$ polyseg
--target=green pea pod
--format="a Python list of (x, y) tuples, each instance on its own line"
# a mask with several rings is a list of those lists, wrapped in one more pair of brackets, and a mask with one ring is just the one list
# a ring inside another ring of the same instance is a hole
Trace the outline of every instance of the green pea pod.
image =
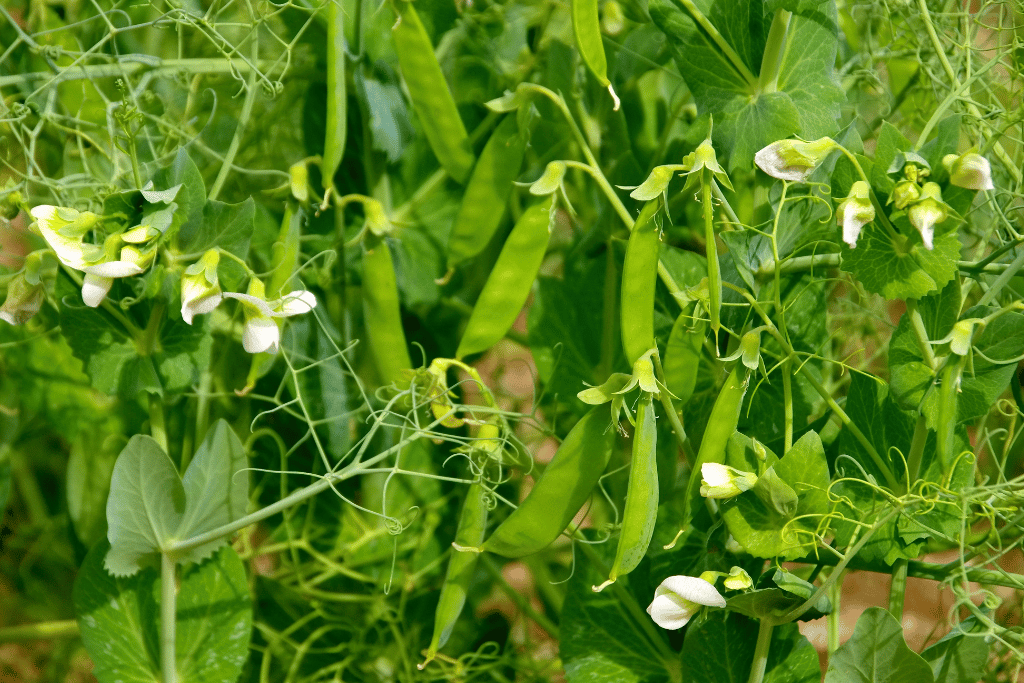
[[(426, 654), (426, 662), (432, 660), (448, 640), (460, 614), (463, 609), (475, 566), (478, 558), (478, 553), (454, 551), (449, 560), (447, 571), (436, 610), (434, 632)], [(461, 513), (455, 544), (464, 547), (475, 547), (482, 543), (486, 527), (488, 512), (486, 501), (486, 491), (480, 483), (474, 483), (469, 488)]]
[(626, 500), (618, 545), (608, 580), (593, 590), (598, 592), (635, 568), (645, 555), (653, 535), (659, 503), (659, 486), (657, 464), (657, 429), (651, 393), (643, 393), (637, 407), (636, 428), (633, 438), (632, 461)]
[(655, 199), (645, 205), (631, 232), (624, 261), (621, 284), (621, 333), (624, 352), (630, 366), (654, 346), (654, 303), (660, 243), (659, 236), (661, 224), (659, 211), (661, 199)]
[(327, 94), (326, 131), (321, 168), (325, 190), (333, 185), (333, 178), (341, 162), (346, 144), (347, 126), (346, 55), (344, 32), (344, 12), (339, 2), (329, 2), (327, 6)]
[(370, 351), (375, 361), (381, 380), (384, 384), (391, 384), (405, 379), (405, 371), (412, 367), (402, 326), (398, 290), (391, 254), (385, 240), (369, 235), (364, 243), (362, 292), (365, 330)]
[(474, 157), (468, 135), (433, 49), (430, 39), (412, 4), (403, 0), (395, 0), (394, 5), (398, 20), (392, 31), (401, 70), (420, 124), (435, 155), (446, 172), (459, 183), (465, 183), (473, 166)]
[(583, 61), (602, 86), (607, 88), (614, 101), (614, 107), (617, 111), (619, 105), (619, 100), (612, 87), (607, 75), (607, 61), (602, 40), (599, 12), (598, 0), (571, 0), (571, 14), (575, 40)]
[(462, 203), (455, 219), (448, 245), (448, 269), (456, 265), (479, 254), (492, 238), (499, 224), (525, 153), (526, 137), (520, 133), (515, 113), (505, 116), (492, 134), (484, 148), (467, 184)]
[(707, 320), (692, 318), (692, 305), (689, 311), (684, 310), (677, 319), (670, 333), (666, 349), (664, 363), (665, 380), (669, 390), (678, 398), (680, 407), (685, 405), (692, 395), (694, 391), (701, 358), (701, 353), (708, 326)]
[(693, 517), (693, 509), (701, 503), (699, 493), (701, 478), (701, 466), (706, 463), (715, 463), (724, 464), (726, 447), (731, 436), (736, 430), (746, 389), (749, 372), (741, 363), (737, 362), (728, 376), (713, 407), (706, 426), (697, 457), (686, 488), (684, 502), (684, 529)]
[(958, 390), (963, 370), (968, 356), (953, 356), (954, 360), (948, 363), (941, 373), (941, 381), (939, 385), (939, 398), (936, 425), (937, 430), (936, 453), (944, 474), (948, 475), (952, 470), (955, 463), (954, 443), (958, 406)]
[(615, 430), (609, 428), (607, 409), (593, 408), (571, 430), (525, 500), (492, 534), (482, 546), (483, 550), (511, 558), (516, 558), (538, 552), (555, 540), (565, 529), (585, 503), (609, 461), (614, 443)]
[(285, 212), (277, 241), (273, 244), (272, 273), (265, 292), (269, 298), (276, 298), (288, 293), (284, 289), (297, 270), (299, 263), (301, 228), (304, 212), (293, 203), (288, 201), (285, 207)]
[(553, 201), (550, 197), (544, 201), (531, 207), (524, 212), (508, 237), (474, 308), (460, 342), (455, 357), (460, 359), (467, 355), (483, 351), (501, 339), (510, 328), (525, 303), (546, 251), (550, 234)]

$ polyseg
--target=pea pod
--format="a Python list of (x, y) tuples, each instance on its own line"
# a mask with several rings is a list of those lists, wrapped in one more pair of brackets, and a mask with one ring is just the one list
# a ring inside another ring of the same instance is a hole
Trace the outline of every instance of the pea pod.
[(573, 427), (523, 503), (497, 528), (482, 546), (482, 550), (512, 558), (516, 558), (538, 552), (555, 540), (565, 529), (587, 500), (610, 459), (615, 433), (609, 426), (607, 411), (595, 407)]
[(618, 545), (608, 580), (599, 586), (594, 586), (594, 591), (598, 592), (635, 568), (645, 555), (653, 535), (659, 503), (659, 487), (656, 452), (657, 448), (657, 430), (652, 395), (645, 392), (641, 396), (637, 409), (636, 430), (633, 437), (632, 460), (626, 500)]
[(546, 251), (550, 233), (553, 199), (548, 199), (527, 209), (513, 228), (478, 299), (462, 337), (456, 354), (456, 358), (483, 351), (501, 339), (510, 328), (525, 303)]
[(456, 265), (479, 254), (492, 238), (499, 224), (525, 153), (526, 137), (520, 134), (517, 118), (514, 113), (506, 115), (495, 129), (484, 148), (468, 182), (459, 211), (455, 219), (448, 245), (448, 269)]
[(412, 4), (403, 0), (395, 0), (394, 5), (398, 20), (392, 31), (401, 70), (420, 124), (435, 155), (446, 172), (459, 183), (465, 183), (473, 166), (474, 157), (468, 135), (433, 49), (431, 41)]
[(344, 154), (346, 144), (347, 126), (346, 55), (344, 35), (344, 12), (340, 3), (329, 2), (327, 6), (327, 91), (326, 132), (321, 166), (324, 188), (333, 186), (333, 178)]
[[(426, 654), (426, 662), (432, 660), (448, 640), (455, 625), (463, 609), (477, 559), (477, 553), (454, 551), (449, 560), (447, 571), (436, 610), (434, 632)], [(485, 532), (488, 513), (486, 498), (486, 489), (478, 482), (470, 486), (462, 508), (455, 544), (464, 547), (475, 547), (481, 544)]]
[(684, 503), (684, 529), (692, 518), (693, 509), (698, 505), (700, 500), (699, 491), (701, 479), (701, 466), (706, 463), (715, 463), (724, 464), (726, 447), (731, 436), (736, 430), (747, 385), (748, 370), (741, 363), (737, 362), (728, 376), (713, 407), (706, 426), (697, 457), (686, 488)]
[(362, 293), (365, 329), (368, 343), (382, 382), (387, 385), (404, 379), (404, 371), (412, 368), (401, 320), (399, 298), (392, 258), (386, 241), (370, 234), (364, 244)]
[(614, 101), (614, 109), (619, 110), (619, 100), (607, 76), (607, 61), (602, 40), (599, 12), (598, 0), (571, 0), (571, 14), (575, 40), (577, 47), (584, 62), (603, 87), (607, 88)]
[(630, 235), (623, 268), (621, 284), (621, 334), (625, 355), (631, 366), (655, 345), (654, 336), (654, 304), (659, 252), (660, 214), (660, 198), (647, 202), (636, 221)]
[(952, 470), (955, 463), (954, 443), (957, 420), (958, 400), (958, 385), (968, 356), (953, 356), (951, 360), (942, 371), (939, 387), (939, 398), (936, 425), (937, 431), (936, 454), (944, 474), (948, 476)]
[(707, 320), (692, 318), (692, 305), (689, 310), (684, 310), (676, 320), (670, 333), (665, 355), (664, 364), (665, 380), (669, 390), (678, 398), (680, 406), (685, 405), (694, 392), (701, 358), (703, 343), (707, 333)]

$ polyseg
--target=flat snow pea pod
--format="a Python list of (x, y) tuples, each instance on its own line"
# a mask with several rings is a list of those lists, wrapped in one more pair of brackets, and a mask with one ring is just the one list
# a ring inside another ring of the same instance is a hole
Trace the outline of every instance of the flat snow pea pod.
[(447, 264), (449, 269), (460, 263), (477, 255), (484, 249), (497, 230), (515, 180), (522, 164), (526, 145), (526, 136), (520, 133), (516, 113), (506, 115), (495, 129), (481, 153), (466, 187), (463, 199), (455, 219), (448, 245), (448, 255)]
[(327, 6), (327, 95), (326, 130), (323, 155), (321, 165), (324, 188), (333, 186), (333, 178), (342, 159), (346, 143), (347, 127), (346, 54), (344, 34), (344, 12), (339, 2), (329, 2)]
[(645, 555), (653, 535), (659, 501), (659, 488), (657, 464), (657, 430), (652, 395), (645, 392), (638, 403), (635, 432), (633, 437), (632, 460), (626, 500), (618, 545), (608, 580), (599, 586), (594, 586), (594, 591), (598, 592), (635, 568)]
[(437, 59), (430, 39), (412, 4), (403, 0), (394, 0), (394, 7), (399, 19), (392, 31), (401, 72), (409, 91), (419, 122), (436, 157), (447, 173), (459, 183), (465, 183), (473, 166), (474, 158), (469, 138)]
[(392, 258), (386, 241), (370, 234), (365, 241), (362, 261), (363, 281), (362, 291), (364, 322), (368, 344), (383, 384), (391, 384), (405, 379), (405, 371), (412, 367), (402, 326), (398, 290)]
[(571, 0), (571, 14), (575, 40), (583, 61), (602, 86), (607, 88), (614, 101), (614, 109), (619, 110), (619, 100), (607, 76), (607, 61), (602, 40), (599, 12), (598, 0)]
[(456, 358), (483, 351), (501, 339), (510, 328), (525, 303), (546, 251), (550, 234), (550, 226), (553, 216), (553, 198), (548, 199), (527, 209), (517, 222), (505, 243), (473, 310), (456, 352)]
[(728, 376), (713, 407), (707, 423), (695, 463), (691, 472), (685, 493), (684, 506), (684, 528), (692, 518), (693, 509), (700, 504), (699, 488), (702, 476), (701, 468), (704, 463), (715, 463), (724, 464), (726, 447), (730, 438), (737, 428), (743, 399), (747, 386), (749, 371), (742, 363), (737, 362)]
[(571, 430), (525, 500), (492, 534), (482, 546), (483, 550), (514, 559), (540, 551), (560, 535), (583, 506), (606, 467), (614, 445), (615, 431), (609, 428), (607, 409), (592, 408)]
[(680, 406), (685, 405), (692, 395), (694, 391), (701, 358), (701, 354), (708, 326), (707, 320), (692, 317), (692, 305), (689, 310), (684, 310), (677, 318), (670, 333), (665, 353), (664, 368), (666, 384), (671, 392), (678, 398)]
[(655, 199), (646, 204), (637, 219), (630, 235), (623, 268), (621, 284), (621, 333), (624, 351), (630, 366), (654, 346), (654, 305), (660, 242), (660, 199)]
[[(434, 632), (426, 654), (426, 662), (432, 660), (448, 640), (464, 606), (469, 587), (478, 557), (478, 553), (453, 550), (448, 564), (447, 571), (436, 610)], [(470, 485), (461, 511), (459, 524), (454, 545), (465, 547), (475, 547), (482, 543), (486, 528), (488, 512), (485, 488), (478, 482)]]

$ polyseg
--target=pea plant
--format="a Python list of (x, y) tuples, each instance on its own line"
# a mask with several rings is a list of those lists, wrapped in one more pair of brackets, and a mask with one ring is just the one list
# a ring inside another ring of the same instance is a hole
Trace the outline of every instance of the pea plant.
[[(187, 682), (442, 681), (945, 683), (1018, 680), (1024, 663), (1021, 593), (1024, 314), (1020, 4), (1001, 0), (568, 0), (386, 0), (10, 0), (0, 4), (0, 675), (22, 681)], [(935, 619), (911, 639), (907, 579), (927, 585)], [(850, 600), (853, 575), (871, 575), (879, 591)], [(806, 636), (813, 621), (828, 634), (814, 646)]]

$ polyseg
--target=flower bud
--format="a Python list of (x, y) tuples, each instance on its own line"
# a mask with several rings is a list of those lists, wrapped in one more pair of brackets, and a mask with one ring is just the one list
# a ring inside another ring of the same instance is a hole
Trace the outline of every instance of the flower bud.
[(926, 248), (930, 250), (933, 248), (934, 226), (948, 219), (948, 207), (942, 200), (940, 188), (935, 182), (928, 182), (921, 188), (921, 198), (910, 206), (908, 210), (908, 217), (911, 223), (920, 233)]
[(530, 185), (529, 191), (532, 195), (539, 196), (545, 196), (554, 193), (562, 184), (567, 167), (564, 161), (553, 161), (548, 163), (542, 176), (536, 181)]
[(905, 208), (911, 203), (919, 199), (921, 192), (919, 185), (912, 180), (904, 179), (897, 183), (889, 199), (889, 203), (893, 203), (896, 209), (901, 210)]
[(34, 316), (40, 309), (44, 299), (44, 290), (41, 283), (31, 284), (23, 273), (18, 273), (8, 284), (7, 295), (3, 304), (0, 308), (0, 319), (12, 325), (19, 325), (24, 323)]
[(181, 280), (181, 314), (184, 321), (191, 326), (194, 315), (209, 313), (213, 311), (223, 298), (221, 289), (218, 282), (218, 267), (220, 256), (218, 250), (212, 249), (204, 253), (200, 260), (186, 269)]
[(726, 189), (733, 190), (733, 186), (728, 176), (717, 160), (717, 155), (709, 136), (695, 150), (684, 159), (684, 166), (689, 166), (688, 179), (683, 192), (697, 185), (706, 170)]
[(309, 198), (308, 169), (304, 161), (293, 164), (289, 169), (290, 189), (293, 197), (300, 202), (306, 202)]
[(842, 226), (844, 242), (851, 248), (855, 248), (863, 226), (875, 219), (875, 209), (870, 200), (870, 187), (865, 181), (857, 181), (853, 185), (846, 199), (841, 202), (836, 212), (838, 223)]
[(951, 352), (959, 356), (965, 356), (970, 352), (974, 328), (977, 318), (958, 321), (955, 325), (949, 337), (950, 348)]
[(734, 590), (744, 590), (753, 586), (753, 581), (747, 572), (742, 568), (738, 566), (733, 566), (730, 571), (728, 576), (724, 580), (724, 585), (727, 589)]
[(744, 366), (751, 370), (757, 370), (760, 359), (760, 352), (761, 334), (760, 330), (751, 330), (743, 335), (740, 342), (741, 360)]
[(704, 463), (701, 467), (702, 480), (700, 490), (700, 495), (706, 498), (717, 499), (726, 499), (731, 498), (751, 489), (756, 483), (759, 477), (749, 472), (744, 472), (723, 464), (715, 463)]
[(949, 172), (951, 185), (973, 190), (995, 190), (992, 179), (990, 163), (986, 158), (974, 152), (968, 152), (961, 156), (953, 155), (946, 155), (943, 159), (943, 164)]
[(755, 162), (766, 174), (779, 179), (797, 182), (804, 182), (828, 156), (831, 152), (839, 148), (838, 144), (829, 137), (824, 137), (812, 142), (805, 142), (797, 140), (780, 140), (765, 147), (755, 154)]
[(642, 201), (649, 201), (661, 195), (666, 191), (674, 172), (679, 167), (675, 167), (668, 165), (662, 165), (654, 168), (644, 182), (630, 193), (630, 197)]
[(796, 512), (798, 505), (798, 497), (795, 491), (770, 467), (758, 478), (756, 483), (753, 487), (753, 492), (766, 506), (785, 518), (790, 518)]

